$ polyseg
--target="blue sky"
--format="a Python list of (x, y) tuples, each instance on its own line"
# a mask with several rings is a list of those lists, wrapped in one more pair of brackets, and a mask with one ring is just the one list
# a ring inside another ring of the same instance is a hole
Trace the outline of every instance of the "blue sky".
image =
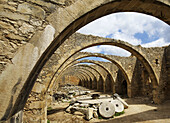
[(84, 57), (86, 58), (82, 58), (77, 61), (86, 60), (95, 60), (99, 61), (112, 62), (108, 60), (103, 58), (97, 57)]
[[(158, 47), (165, 46), (170, 44), (170, 29), (169, 25), (168, 25), (162, 21), (154, 17), (147, 15), (138, 13), (130, 12), (123, 12), (125, 13), (121, 13), (111, 14), (106, 16), (98, 19), (90, 23), (79, 30), (78, 31), (79, 33), (95, 35), (96, 36), (106, 37), (108, 38), (119, 39), (127, 42), (133, 45), (140, 45), (144, 47)], [(102, 45), (93, 47), (84, 50), (82, 51), (96, 53), (101, 53), (111, 55), (125, 56), (129, 56), (131, 54), (130, 53), (120, 48), (112, 46), (105, 45)]]

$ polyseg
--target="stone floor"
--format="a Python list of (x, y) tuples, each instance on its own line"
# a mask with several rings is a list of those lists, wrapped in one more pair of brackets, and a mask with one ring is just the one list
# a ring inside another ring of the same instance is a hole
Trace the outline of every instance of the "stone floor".
[(151, 102), (146, 98), (136, 97), (138, 98), (131, 98), (123, 99), (129, 104), (129, 108), (125, 110), (125, 114), (118, 116), (113, 117), (115, 118), (107, 119), (103, 119), (93, 118), (92, 120), (88, 121), (85, 120), (83, 114), (79, 113), (78, 112), (73, 115), (65, 112), (64, 109), (70, 104), (68, 103), (59, 103), (61, 104), (55, 103), (53, 104), (52, 109), (49, 113), (48, 111), (48, 119), (50, 122), (51, 123), (82, 123), (97, 122), (106, 123), (104, 122), (110, 123), (114, 123), (112, 122), (119, 123), (170, 123), (170, 100), (167, 101), (160, 105), (151, 104)]

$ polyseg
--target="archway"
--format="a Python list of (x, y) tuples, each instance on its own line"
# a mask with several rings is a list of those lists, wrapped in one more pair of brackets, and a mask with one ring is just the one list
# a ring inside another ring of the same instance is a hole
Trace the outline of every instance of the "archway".
[[(61, 74), (65, 72), (66, 70), (71, 68), (72, 66), (72, 68), (75, 67), (81, 67), (88, 70), (92, 72), (92, 73), (95, 72), (98, 74), (96, 76), (94, 73), (95, 77), (97, 77), (97, 82), (96, 83), (92, 83), (92, 87), (95, 89), (100, 90), (98, 91), (103, 91), (103, 88), (104, 78), (103, 74), (99, 73), (101, 72), (95, 68), (95, 67), (83, 64), (76, 63), (68, 67), (64, 70), (63, 71)], [(59, 76), (55, 81), (57, 82), (59, 77), (61, 76)], [(56, 84), (55, 84), (54, 87), (58, 85)], [(103, 85), (101, 86), (99, 88), (99, 85)]]
[(122, 94), (123, 96), (127, 96), (127, 83), (125, 79), (121, 84), (122, 84)]
[[(16, 83), (20, 83), (21, 78), (22, 78), (24, 82), (22, 84), (18, 89), (19, 89), (18, 93), (14, 95), (14, 99), (12, 96), (13, 102), (11, 106), (10, 99), (12, 98), (6, 98), (4, 99), (6, 100), (1, 99), (1, 104), (3, 108), (0, 110), (1, 114), (0, 113), (1, 120), (6, 120), (17, 112), (23, 109), (29, 94), (33, 86), (36, 79), (42, 68), (48, 59), (52, 54), (64, 41), (68, 37), (74, 32), (81, 27), (90, 22), (98, 18), (111, 13), (123, 11), (132, 11), (144, 13), (152, 15), (161, 19), (167, 23), (170, 24), (169, 17), (170, 19), (169, 7), (170, 9), (169, 4), (170, 5), (168, 0), (164, 1), (146, 1), (136, 0), (132, 1), (124, 0), (122, 1), (118, 0), (104, 1), (102, 0), (95, 2), (92, 0), (82, 0), (76, 2), (72, 5), (66, 8), (57, 9), (57, 11), (50, 15), (49, 19), (52, 24), (53, 22), (53, 26), (56, 25), (56, 39), (48, 45), (47, 46), (39, 55), (40, 57), (37, 62), (33, 62), (33, 69), (29, 69), (26, 73), (26, 75), (17, 75), (18, 79), (17, 80), (13, 80), (14, 85), (19, 85)], [(9, 88), (10, 92), (13, 92), (10, 90), (13, 90), (13, 86)], [(8, 97), (11, 93), (10, 94), (6, 93), (5, 95)], [(7, 83), (11, 83), (11, 81), (6, 80)], [(61, 17), (63, 20), (65, 21), (61, 21)], [(10, 106), (12, 108), (7, 108)], [(148, 9), (146, 9), (146, 5)], [(154, 80), (152, 77), (150, 78)]]
[[(104, 78), (103, 76), (104, 80), (104, 84), (103, 82), (104, 89), (104, 93), (105, 91), (112, 92), (114, 93), (115, 91), (114, 85), (114, 81), (113, 76), (110, 75), (112, 75), (111, 71), (107, 70), (109, 69), (107, 68), (99, 62), (90, 60), (85, 60), (77, 61), (76, 60), (72, 61), (69, 65), (68, 63), (68, 66), (64, 68), (61, 72), (61, 73), (71, 66), (74, 65), (81, 63), (92, 63), (96, 65), (101, 67), (101, 68), (107, 72), (107, 74)], [(110, 79), (108, 79), (109, 76)], [(106, 87), (110, 86), (109, 87), (109, 88)]]

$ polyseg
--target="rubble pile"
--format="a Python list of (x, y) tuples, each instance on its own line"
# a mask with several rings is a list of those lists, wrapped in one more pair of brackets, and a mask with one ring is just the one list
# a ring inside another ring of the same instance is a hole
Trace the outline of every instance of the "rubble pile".
[(86, 120), (90, 120), (93, 118), (100, 118), (98, 117), (107, 118), (112, 118), (117, 115), (120, 114), (122, 114), (123, 111), (124, 113), (124, 109), (128, 108), (128, 104), (122, 99), (120, 97), (118, 94), (108, 95), (100, 95), (95, 93), (91, 93), (91, 92), (87, 90), (83, 90), (83, 88), (76, 86), (66, 85), (68, 86), (61, 87), (60, 91), (54, 94), (55, 100), (62, 102), (68, 102), (69, 100), (70, 105), (67, 107), (65, 111), (68, 113), (74, 114), (76, 112), (80, 112), (84, 114)]
[[(59, 88), (59, 90), (53, 94), (53, 101), (62, 102), (71, 102), (77, 99), (79, 95), (80, 96), (85, 97), (87, 95), (91, 93), (91, 91), (86, 90), (85, 91), (83, 87), (76, 86), (68, 84), (64, 86)], [(85, 96), (82, 96), (83, 95)]]

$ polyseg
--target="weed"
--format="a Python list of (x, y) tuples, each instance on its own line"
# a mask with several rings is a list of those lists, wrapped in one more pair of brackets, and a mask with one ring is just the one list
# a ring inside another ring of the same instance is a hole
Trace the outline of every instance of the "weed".
[(50, 123), (50, 120), (47, 120), (47, 123)]
[(52, 107), (48, 107), (47, 110), (52, 110)]
[(126, 113), (123, 111), (121, 112), (117, 112), (116, 111), (115, 116), (121, 116), (119, 115)]

